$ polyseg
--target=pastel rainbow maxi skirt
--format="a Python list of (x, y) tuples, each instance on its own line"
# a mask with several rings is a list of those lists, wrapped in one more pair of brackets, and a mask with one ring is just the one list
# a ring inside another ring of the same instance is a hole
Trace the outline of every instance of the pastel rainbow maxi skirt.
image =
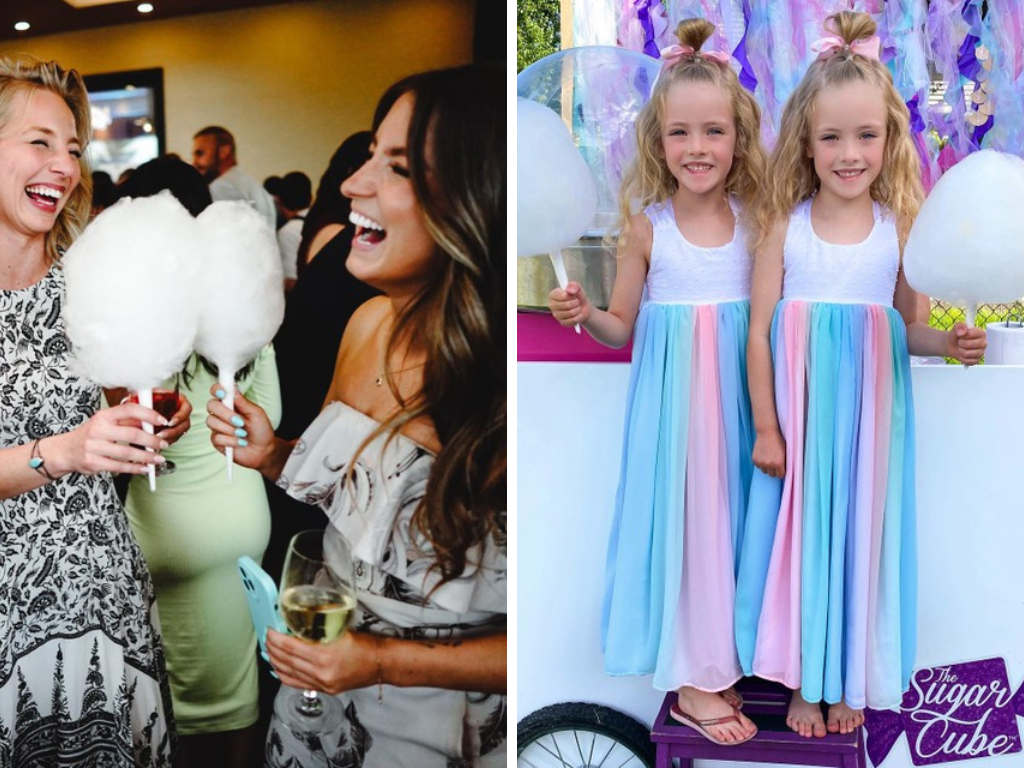
[(786, 446), (787, 472), (783, 480), (754, 471), (735, 601), (737, 646), (743, 671), (801, 689), (805, 700), (837, 703), (843, 695), (850, 707), (898, 708), (913, 669), (916, 641), (915, 455), (913, 407), (905, 324), (894, 308), (870, 304), (836, 304), (783, 300), (776, 309), (772, 329), (776, 406)]
[(620, 478), (608, 553), (602, 632), (606, 672), (615, 675), (654, 675), (654, 687), (667, 691), (687, 684), (706, 690), (723, 690), (742, 676), (734, 641), (734, 610), (735, 572), (752, 469), (753, 430), (746, 379), (746, 342), (749, 324), (749, 301), (702, 305), (647, 302), (641, 308), (635, 333)]

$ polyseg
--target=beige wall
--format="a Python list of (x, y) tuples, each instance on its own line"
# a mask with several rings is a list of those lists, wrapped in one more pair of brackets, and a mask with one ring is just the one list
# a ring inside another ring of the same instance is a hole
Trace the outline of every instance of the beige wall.
[(314, 0), (246, 10), (216, 13), (0, 43), (0, 55), (24, 52), (43, 58), (55, 59), (88, 75), (161, 66), (164, 72), (167, 149), (190, 160), (193, 132), (208, 124), (224, 125), (236, 135), (241, 167), (257, 179), (294, 170), (304, 170), (316, 184), (336, 146), (352, 132), (369, 127), (373, 109), (384, 89), (397, 79), (417, 71), (466, 63), (472, 59), (473, 0)]

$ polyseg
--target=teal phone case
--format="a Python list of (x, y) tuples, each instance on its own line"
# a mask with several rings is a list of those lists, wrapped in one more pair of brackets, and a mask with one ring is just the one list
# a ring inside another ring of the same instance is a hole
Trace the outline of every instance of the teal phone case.
[(237, 561), (251, 616), (256, 632), (261, 654), (265, 660), (269, 660), (266, 650), (266, 634), (268, 627), (283, 633), (289, 632), (278, 610), (278, 591), (272, 578), (253, 560), (247, 556), (243, 556)]

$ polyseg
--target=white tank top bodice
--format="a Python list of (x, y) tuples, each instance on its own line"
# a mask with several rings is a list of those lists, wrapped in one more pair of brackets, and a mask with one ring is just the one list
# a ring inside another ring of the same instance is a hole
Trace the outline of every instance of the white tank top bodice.
[[(650, 205), (644, 212), (653, 225), (653, 237), (646, 283), (648, 301), (660, 303), (707, 304), (750, 299), (752, 262), (748, 251), (745, 232), (737, 215), (732, 241), (721, 246), (705, 247), (692, 244), (683, 236), (676, 222), (671, 200)], [(737, 214), (737, 204), (730, 198), (733, 213)]]
[(811, 200), (805, 200), (795, 208), (790, 218), (784, 246), (783, 299), (838, 303), (876, 304), (891, 307), (900, 265), (899, 245), (894, 216), (877, 203), (873, 203), (874, 225), (866, 240), (855, 244), (835, 244), (822, 241), (814, 231), (811, 219)]

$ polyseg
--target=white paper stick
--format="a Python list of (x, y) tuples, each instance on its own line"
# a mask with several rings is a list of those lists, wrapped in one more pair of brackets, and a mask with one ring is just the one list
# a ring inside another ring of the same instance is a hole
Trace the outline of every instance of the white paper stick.
[[(966, 324), (968, 328), (975, 326), (977, 307), (975, 304), (968, 304), (965, 308)], [(964, 368), (970, 368), (966, 364), (962, 364)]]
[[(137, 394), (139, 404), (147, 408), (153, 409), (153, 392), (151, 388), (138, 390)], [(151, 492), (155, 492), (156, 488), (156, 484), (155, 465), (151, 464), (148, 467), (149, 487)], [(146, 433), (151, 435), (155, 434), (154, 427), (150, 422), (142, 422), (143, 429)], [(154, 452), (152, 448), (145, 449), (150, 452)]]
[[(235, 372), (226, 373), (221, 369), (218, 381), (222, 389), (228, 394), (221, 401), (228, 409), (234, 411), (234, 390), (235, 392), (234, 378)], [(228, 482), (232, 484), (233, 468), (233, 448), (229, 446), (225, 449), (225, 454), (227, 462), (226, 466)]]
[[(559, 285), (562, 289), (566, 289), (568, 282), (567, 271), (566, 273), (561, 248), (548, 254), (555, 272)], [(580, 325), (577, 323), (574, 327), (577, 334), (581, 333)]]

